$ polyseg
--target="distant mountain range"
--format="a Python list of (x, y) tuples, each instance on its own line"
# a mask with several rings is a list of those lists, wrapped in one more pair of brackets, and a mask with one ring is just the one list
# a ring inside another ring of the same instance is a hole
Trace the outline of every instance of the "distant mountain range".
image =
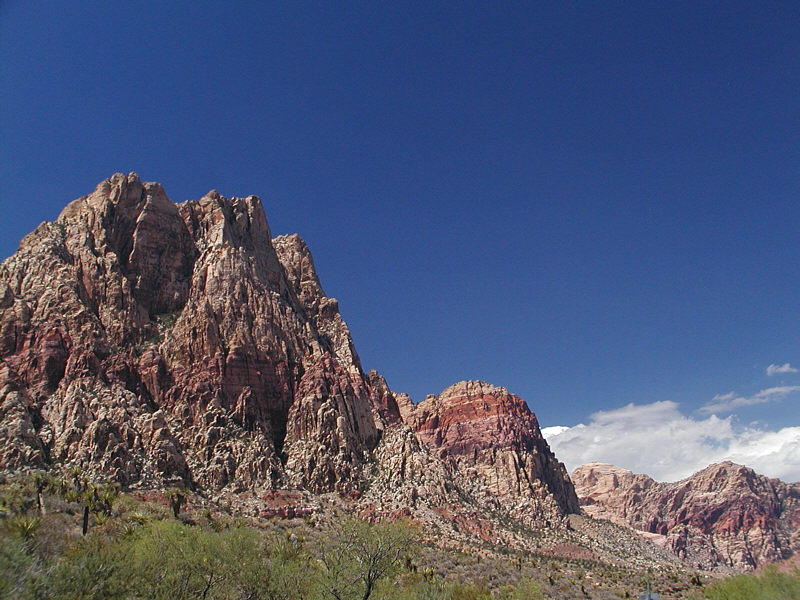
[[(294, 515), (324, 509), (323, 499), (333, 497), (366, 515), (412, 516), (440, 534), (442, 542), (466, 547), (507, 546), (553, 555), (631, 564), (677, 564), (674, 555), (702, 568), (749, 569), (768, 560), (784, 558), (799, 549), (800, 489), (729, 464), (712, 467), (678, 484), (662, 484), (607, 465), (585, 465), (570, 477), (542, 437), (536, 418), (523, 400), (503, 388), (476, 381), (460, 382), (414, 406), (407, 396), (394, 393), (376, 371), (365, 373), (335, 299), (325, 296), (307, 246), (298, 235), (272, 237), (258, 197), (226, 199), (213, 190), (199, 200), (175, 205), (158, 183), (144, 183), (133, 173), (113, 175), (90, 194), (69, 203), (55, 222), (44, 223), (23, 239), (17, 252), (0, 265), (0, 468), (7, 471), (77, 465), (95, 477), (113, 479), (130, 488), (188, 487), (248, 513)], [(656, 545), (627, 529), (645, 530)], [(581, 512), (626, 526), (582, 518)]]
[(728, 461), (708, 467), (683, 480), (673, 483), (659, 483), (649, 477), (607, 464), (591, 463), (578, 468), (571, 474), (584, 512), (592, 517), (606, 519), (629, 526), (671, 551), (692, 566), (707, 569), (727, 567), (733, 570), (748, 570), (765, 563), (787, 559), (800, 549), (800, 483), (789, 484), (757, 474), (751, 469)]

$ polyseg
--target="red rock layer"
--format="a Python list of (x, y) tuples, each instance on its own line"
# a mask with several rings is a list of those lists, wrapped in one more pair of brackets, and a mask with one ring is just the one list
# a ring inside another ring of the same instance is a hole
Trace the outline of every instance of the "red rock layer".
[(410, 410), (406, 408), (405, 419), (423, 442), (462, 472), (486, 493), (513, 502), (523, 498), (531, 501), (523, 510), (544, 514), (579, 513), (577, 498), (564, 466), (555, 457), (541, 434), (536, 418), (522, 399), (503, 388), (479, 381), (464, 381), (451, 386), (437, 396), (431, 396)]
[[(376, 422), (383, 427), (372, 405), (373, 393), (366, 380), (335, 300), (323, 295), (306, 245), (296, 235), (273, 242), (259, 199), (254, 197), (227, 199), (212, 191), (199, 201), (172, 204), (159, 184), (141, 182), (136, 175), (116, 175), (100, 184), (93, 194), (70, 203), (55, 223), (44, 223), (23, 240), (17, 253), (0, 266), (0, 466), (6, 468), (68, 462), (113, 475), (126, 484), (179, 479), (212, 488), (303, 483), (320, 490), (349, 485), (358, 476), (363, 454), (377, 443)], [(340, 411), (356, 417), (344, 439), (334, 439), (318, 429), (328, 426), (304, 411), (315, 409), (313, 398), (326, 393), (303, 383), (308, 372), (316, 378), (340, 380), (344, 372), (353, 382), (337, 395)], [(303, 434), (316, 441), (316, 454), (339, 453), (349, 443), (350, 463), (336, 462), (316, 481), (318, 468), (287, 472), (283, 464), (308, 463), (305, 446), (285, 444), (287, 432), (299, 429), (289, 418), (304, 424)]]

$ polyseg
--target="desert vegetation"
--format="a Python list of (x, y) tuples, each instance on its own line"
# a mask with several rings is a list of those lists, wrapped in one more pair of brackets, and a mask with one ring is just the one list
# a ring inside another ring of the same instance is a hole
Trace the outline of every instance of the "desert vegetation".
[(786, 600), (800, 598), (800, 571), (782, 572), (773, 566), (758, 575), (741, 575), (728, 578), (710, 585), (694, 596), (709, 600)]
[(170, 489), (165, 492), (122, 493), (117, 486), (90, 480), (77, 468), (57, 475), (38, 472), (6, 477), (0, 484), (0, 599), (39, 600), (196, 600), (532, 600), (550, 598), (584, 598), (607, 599), (638, 597), (645, 579), (649, 577), (666, 598), (797, 598), (800, 578), (771, 571), (757, 577), (738, 577), (704, 586), (701, 577), (679, 572), (637, 572), (601, 564), (536, 555), (449, 549), (445, 551), (426, 538), (418, 524), (400, 521), (369, 522), (343, 512), (328, 512), (306, 519), (245, 519), (228, 513), (185, 490)]

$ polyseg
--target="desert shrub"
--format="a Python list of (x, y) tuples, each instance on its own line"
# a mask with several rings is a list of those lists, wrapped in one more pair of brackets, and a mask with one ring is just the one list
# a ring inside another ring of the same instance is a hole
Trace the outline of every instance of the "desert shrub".
[(35, 493), (32, 488), (31, 481), (27, 478), (22, 478), (18, 477), (7, 481), (0, 492), (0, 516), (7, 517), (25, 513), (31, 511), (36, 505)]
[(397, 581), (384, 581), (374, 594), (378, 600), (449, 600), (447, 588), (442, 577), (430, 568), (423, 568), (407, 573)]
[[(232, 544), (231, 535), (225, 536), (196, 527), (185, 526), (175, 520), (165, 520), (142, 525), (130, 540), (128, 568), (131, 575), (130, 597), (143, 600), (187, 600), (191, 598), (224, 599), (233, 597), (230, 587), (230, 580), (237, 568), (237, 544)], [(246, 535), (239, 535), (238, 543), (244, 549), (250, 546)]]
[(41, 518), (38, 514), (34, 514), (29, 512), (29, 513), (16, 514), (12, 516), (8, 517), (3, 520), (3, 528), (5, 533), (11, 537), (19, 538), (23, 540), (32, 540), (41, 523)]
[(332, 528), (321, 537), (317, 546), (317, 554), (321, 567), (316, 574), (316, 584), (319, 597), (334, 600), (368, 600), (381, 580), (391, 578), (400, 571), (407, 555), (411, 553), (418, 534), (416, 527), (404, 522), (390, 522), (370, 523), (354, 517), (342, 516), (333, 524)]
[(49, 510), (41, 519), (32, 543), (37, 555), (44, 560), (52, 562), (64, 554), (67, 548), (73, 543), (79, 534), (79, 530), (75, 528), (73, 516)]
[(696, 598), (705, 598), (709, 600), (786, 600), (800, 597), (800, 571), (796, 570), (792, 573), (782, 573), (773, 567), (766, 569), (762, 575), (743, 575), (731, 577), (710, 585), (694, 596)]
[(48, 572), (46, 578), (46, 599), (51, 600), (110, 600), (127, 598), (128, 579), (131, 574), (125, 567), (125, 552), (121, 544), (99, 535), (92, 535), (76, 541), (52, 567)]
[(492, 596), (488, 588), (485, 584), (477, 583), (457, 583), (448, 585), (445, 591), (446, 595), (445, 598), (452, 600), (491, 600)]
[(538, 583), (532, 580), (523, 580), (516, 586), (505, 586), (500, 590), (499, 597), (502, 600), (544, 600), (545, 597)]
[(14, 600), (32, 597), (31, 591), (39, 570), (39, 566), (37, 558), (30, 550), (27, 544), (22, 539), (0, 536), (0, 600)]
[(306, 550), (303, 540), (292, 534), (283, 535), (277, 534), (262, 537), (246, 534), (237, 548), (239, 555), (239, 564), (234, 583), (240, 598), (248, 600), (289, 600), (308, 597), (314, 580), (315, 564)]
[(178, 600), (200, 598), (210, 600), (290, 600), (308, 595), (314, 572), (314, 566), (301, 541), (297, 537), (265, 536), (254, 528), (231, 525), (218, 531), (185, 525), (175, 520), (163, 520), (142, 524), (126, 536), (125, 549), (129, 556), (128, 565), (129, 598), (144, 600)]

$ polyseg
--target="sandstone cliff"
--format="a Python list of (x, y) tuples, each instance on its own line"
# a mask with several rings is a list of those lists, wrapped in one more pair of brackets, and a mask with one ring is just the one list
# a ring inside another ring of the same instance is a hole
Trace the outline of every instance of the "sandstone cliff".
[(612, 465), (592, 463), (577, 468), (571, 475), (584, 512), (589, 515), (633, 527), (695, 566), (710, 569), (748, 570), (768, 562), (783, 559), (800, 550), (800, 484), (789, 484), (757, 474), (751, 469), (728, 462), (710, 466), (686, 479), (673, 483), (659, 483), (648, 477)]
[(419, 437), (436, 455), (447, 462), (471, 482), (472, 493), (500, 499), (519, 517), (526, 515), (553, 515), (579, 512), (577, 497), (565, 468), (555, 457), (541, 434), (536, 417), (521, 398), (510, 393), (504, 388), (478, 381), (464, 381), (451, 386), (437, 396), (429, 396), (418, 405), (406, 408), (404, 418)]
[(560, 525), (565, 514), (578, 512), (577, 498), (565, 472), (541, 437), (536, 419), (521, 399), (489, 384), (464, 381), (415, 407), (407, 396), (394, 394), (377, 371), (365, 374), (336, 300), (325, 296), (307, 246), (298, 235), (272, 236), (258, 197), (227, 198), (213, 190), (198, 200), (174, 205), (158, 183), (145, 183), (134, 174), (117, 174), (99, 184), (93, 193), (70, 203), (54, 223), (43, 223), (23, 240), (17, 253), (0, 264), (0, 469), (71, 464), (131, 486), (158, 486), (183, 482), (218, 496), (256, 490), (293, 489), (315, 494), (334, 491), (365, 499), (375, 510), (448, 506), (447, 514), (493, 510), (535, 526)]
[(73, 465), (132, 487), (190, 486), (256, 514), (309, 515), (327, 491), (369, 515), (410, 515), (429, 525), (446, 542), (474, 549), (477, 544), (640, 566), (677, 560), (619, 526), (578, 516), (579, 510), (639, 530), (698, 567), (748, 568), (800, 549), (800, 489), (729, 464), (712, 467), (682, 482), (665, 485), (611, 466), (587, 465), (574, 473), (576, 487), (541, 435), (536, 418), (521, 398), (486, 382), (462, 381), (416, 405), (405, 395), (394, 393), (377, 371), (364, 372), (336, 299), (325, 296), (307, 246), (297, 234), (273, 238), (258, 197), (225, 198), (213, 190), (198, 200), (174, 205), (158, 183), (144, 183), (134, 174), (116, 174), (98, 185), (94, 192), (69, 204), (54, 223), (44, 223), (22, 240), (18, 252), (0, 264), (0, 470)]
[(306, 246), (296, 235), (271, 242), (269, 228), (258, 197), (227, 199), (212, 191), (200, 200), (174, 205), (157, 183), (142, 183), (136, 175), (116, 175), (100, 184), (94, 192), (69, 204), (54, 223), (44, 223), (22, 241), (18, 252), (0, 265), (0, 464), (6, 469), (68, 461), (115, 477), (126, 484), (181, 480), (213, 489), (296, 484), (319, 490), (355, 486), (366, 454), (377, 444), (380, 417), (372, 404), (372, 393), (335, 300), (324, 296)]

